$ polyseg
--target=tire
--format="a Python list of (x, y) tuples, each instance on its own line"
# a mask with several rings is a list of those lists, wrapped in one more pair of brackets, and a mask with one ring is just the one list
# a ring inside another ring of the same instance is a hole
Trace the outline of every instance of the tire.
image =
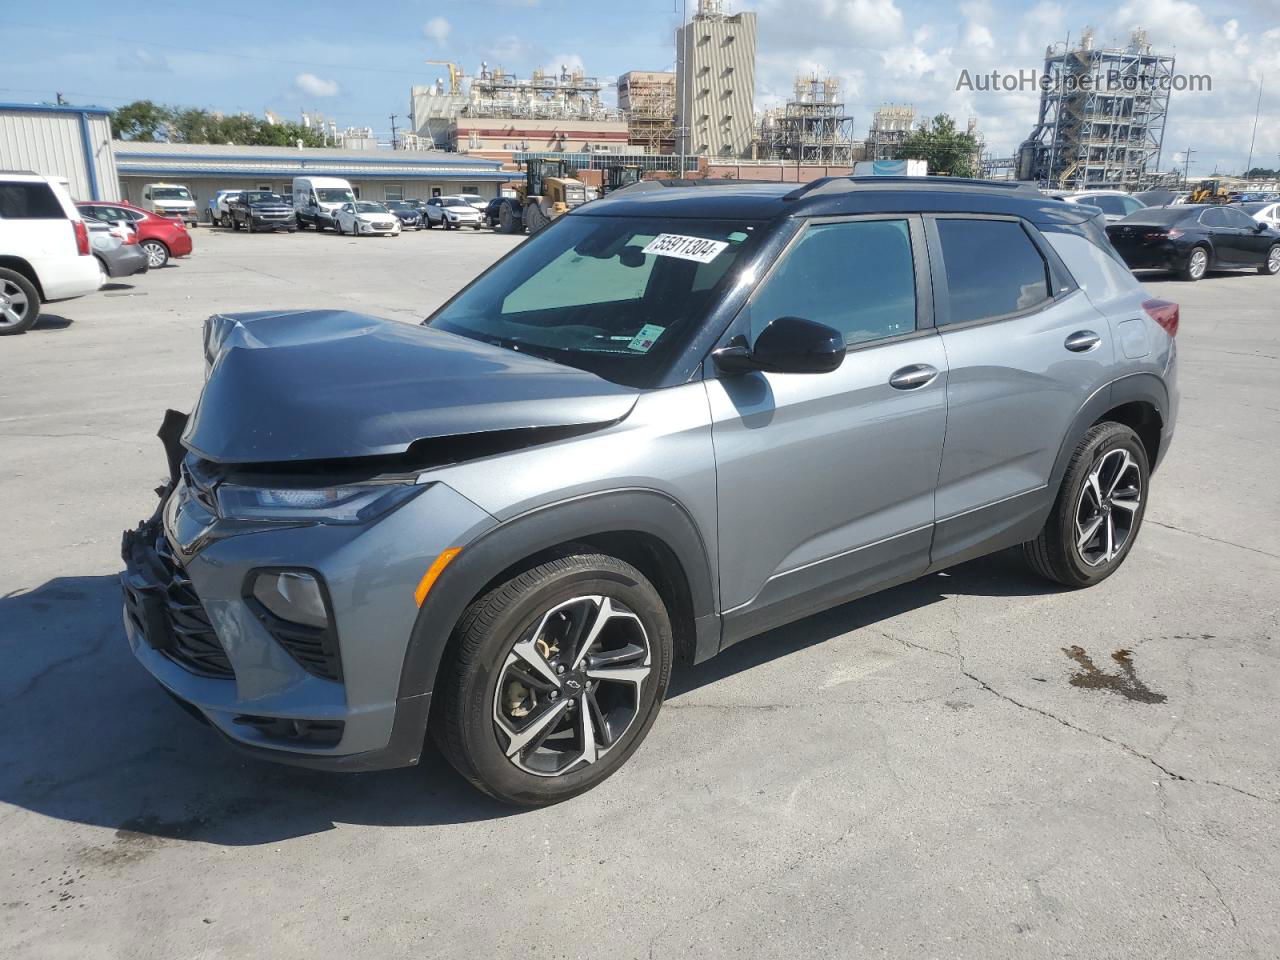
[(1280, 274), (1280, 243), (1272, 245), (1269, 249), (1266, 257), (1262, 265), (1258, 268), (1258, 272), (1263, 275), (1273, 275)]
[(478, 231), (481, 229), (481, 225), (478, 221), (477, 223), (473, 224), (473, 230)]
[(40, 314), (41, 302), (39, 294), (34, 284), (24, 275), (10, 269), (0, 267), (0, 335), (10, 335), (24, 333), (35, 324)]
[(510, 204), (503, 204), (499, 209), (497, 232), (504, 234), (513, 234), (517, 232), (516, 219)]
[(105, 262), (102, 258), (95, 255), (95, 259), (98, 261), (99, 273), (99, 290), (110, 281), (110, 276), (109, 271)]
[(142, 247), (148, 258), (149, 269), (160, 269), (167, 265), (170, 255), (168, 248), (162, 241), (150, 239), (142, 242)]
[(257, 232), (253, 221), (251, 217), (248, 217), (245, 222), (247, 232), (251, 234)]
[(1184, 281), (1193, 282), (1203, 278), (1207, 272), (1210, 262), (1210, 256), (1208, 248), (1200, 245), (1192, 249), (1188, 256), (1188, 261), (1178, 272), (1179, 278)]
[(1121, 424), (1106, 421), (1090, 428), (1073, 452), (1051, 512), (1038, 538), (1023, 545), (1024, 554), (1032, 569), (1045, 578), (1072, 588), (1089, 587), (1107, 578), (1124, 562), (1140, 531), (1148, 495), (1149, 466), (1145, 448), (1133, 430)]
[(525, 219), (528, 233), (532, 235), (544, 228), (551, 222), (545, 215), (538, 204), (530, 204), (526, 212)]
[[(582, 551), (544, 562), (502, 583), (470, 605), (456, 627), (437, 692), (438, 719), (429, 724), (446, 759), (474, 786), (504, 802), (524, 806), (541, 806), (566, 800), (599, 784), (621, 766), (639, 746), (659, 713), (670, 676), (673, 654), (671, 625), (665, 606), (652, 584), (636, 568), (611, 556)], [(581, 637), (590, 628), (595, 638), (583, 667), (575, 667), (571, 638), (573, 628)], [(524, 734), (526, 745), (513, 751), (516, 734)], [(614, 661), (599, 660), (612, 652)]]
[(239, 232), (241, 228), (241, 224), (238, 218), (232, 215), (232, 228), (234, 232)]

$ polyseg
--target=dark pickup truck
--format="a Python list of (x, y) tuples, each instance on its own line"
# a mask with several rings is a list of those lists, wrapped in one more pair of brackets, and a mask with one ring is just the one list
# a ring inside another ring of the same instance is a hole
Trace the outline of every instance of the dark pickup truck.
[(283, 230), (291, 233), (296, 232), (298, 226), (293, 207), (278, 194), (261, 190), (246, 190), (228, 201), (228, 210), (232, 228), (237, 231), (245, 227), (249, 232)]

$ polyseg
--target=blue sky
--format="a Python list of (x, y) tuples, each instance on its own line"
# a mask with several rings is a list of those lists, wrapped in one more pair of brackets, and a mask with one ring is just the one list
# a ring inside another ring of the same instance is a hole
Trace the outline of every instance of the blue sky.
[[(448, 3), (397, 0), (364, 6), (354, 19), (352, 3), (170, 0), (144, 8), (75, 0), (51, 7), (25, 6), (5, 15), (6, 59), (0, 70), (0, 100), (48, 100), (59, 90), (72, 102), (117, 106), (134, 99), (297, 117), (302, 109), (321, 111), (343, 125), (371, 126), (385, 138), (393, 112), (404, 127), (411, 85), (443, 76), (444, 68), (423, 63), (427, 58), (456, 60), (472, 73), (483, 60), (523, 75), (536, 66), (580, 65), (607, 82), (628, 69), (671, 69), (680, 0), (633, 0), (608, 5), (565, 0), (470, 0)], [(1173, 94), (1163, 167), (1181, 163), (1183, 147), (1194, 147), (1192, 175), (1243, 168), (1249, 146), (1260, 77), (1266, 76), (1253, 164), (1280, 166), (1280, 0), (1138, 0), (1017, 3), (1006, 0), (727, 0), (733, 10), (755, 10), (760, 18), (756, 106), (774, 105), (786, 97), (796, 71), (818, 71), (839, 76), (857, 134), (864, 135), (875, 107), (884, 102), (913, 103), (925, 114), (945, 110), (962, 121), (975, 115), (994, 153), (1009, 154), (1035, 123), (1037, 93), (984, 93), (954, 89), (960, 73), (1040, 67), (1045, 45), (1093, 26), (1099, 42), (1124, 41), (1135, 26), (1144, 27), (1156, 48), (1176, 54), (1178, 72), (1210, 74), (1213, 91)]]

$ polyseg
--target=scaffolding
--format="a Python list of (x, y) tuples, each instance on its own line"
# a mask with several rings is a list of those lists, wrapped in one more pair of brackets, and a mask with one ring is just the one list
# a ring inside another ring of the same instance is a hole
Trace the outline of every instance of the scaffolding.
[(1095, 48), (1092, 28), (1087, 30), (1074, 50), (1065, 42), (1047, 47), (1037, 125), (1018, 151), (1017, 179), (1037, 181), (1042, 186), (1064, 189), (1142, 189), (1155, 174), (1159, 166), (1175, 58), (1153, 52), (1144, 30), (1134, 30), (1127, 47)]
[(794, 97), (782, 107), (766, 111), (762, 116), (758, 139), (757, 155), (761, 159), (785, 160), (814, 165), (853, 165), (855, 147), (852, 132), (853, 117), (845, 112), (845, 106), (839, 97), (839, 80), (831, 76), (820, 77), (814, 74), (797, 76), (794, 85)]
[(916, 109), (909, 105), (890, 105), (886, 104), (876, 110), (866, 141), (867, 160), (896, 160), (903, 143), (915, 129), (916, 121)]
[(652, 154), (672, 154), (675, 148), (674, 120), (676, 97), (676, 81), (674, 73), (632, 71), (618, 78), (618, 98), (619, 106), (628, 123), (628, 143)]

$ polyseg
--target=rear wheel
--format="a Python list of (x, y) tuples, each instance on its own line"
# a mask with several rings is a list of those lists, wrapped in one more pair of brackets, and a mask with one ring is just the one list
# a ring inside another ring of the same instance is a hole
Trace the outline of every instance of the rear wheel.
[(542, 229), (551, 222), (546, 216), (539, 205), (535, 203), (531, 203), (526, 209), (525, 218), (528, 231), (531, 235)]
[(1265, 275), (1273, 275), (1280, 274), (1280, 243), (1271, 246), (1264, 261), (1263, 265), (1259, 267), (1259, 272)]
[(446, 757), (475, 786), (508, 803), (537, 806), (561, 801), (594, 787), (618, 769), (639, 746), (660, 709), (670, 675), (673, 646), (669, 618), (658, 592), (637, 569), (613, 557), (585, 552), (545, 562), (505, 582), (474, 602), (462, 617), (455, 634), (456, 654), (439, 692), (440, 721), (431, 727)]
[(1144, 518), (1149, 467), (1145, 448), (1133, 430), (1121, 424), (1109, 422), (1093, 426), (1080, 442), (1070, 460), (1056, 502), (1038, 538), (1023, 545), (1025, 555), (1031, 567), (1042, 576), (1071, 587), (1088, 587), (1108, 577), (1119, 567), (1132, 547)]
[(15, 271), (5, 268), (0, 268), (0, 335), (23, 333), (34, 325), (40, 314), (40, 299), (34, 284), (25, 276)]
[(1179, 277), (1185, 281), (1196, 281), (1204, 277), (1209, 265), (1209, 251), (1205, 247), (1197, 246), (1189, 253), (1187, 262), (1179, 271)]
[(142, 247), (147, 257), (149, 269), (159, 269), (165, 266), (169, 259), (169, 250), (160, 240), (151, 239), (143, 242)]

